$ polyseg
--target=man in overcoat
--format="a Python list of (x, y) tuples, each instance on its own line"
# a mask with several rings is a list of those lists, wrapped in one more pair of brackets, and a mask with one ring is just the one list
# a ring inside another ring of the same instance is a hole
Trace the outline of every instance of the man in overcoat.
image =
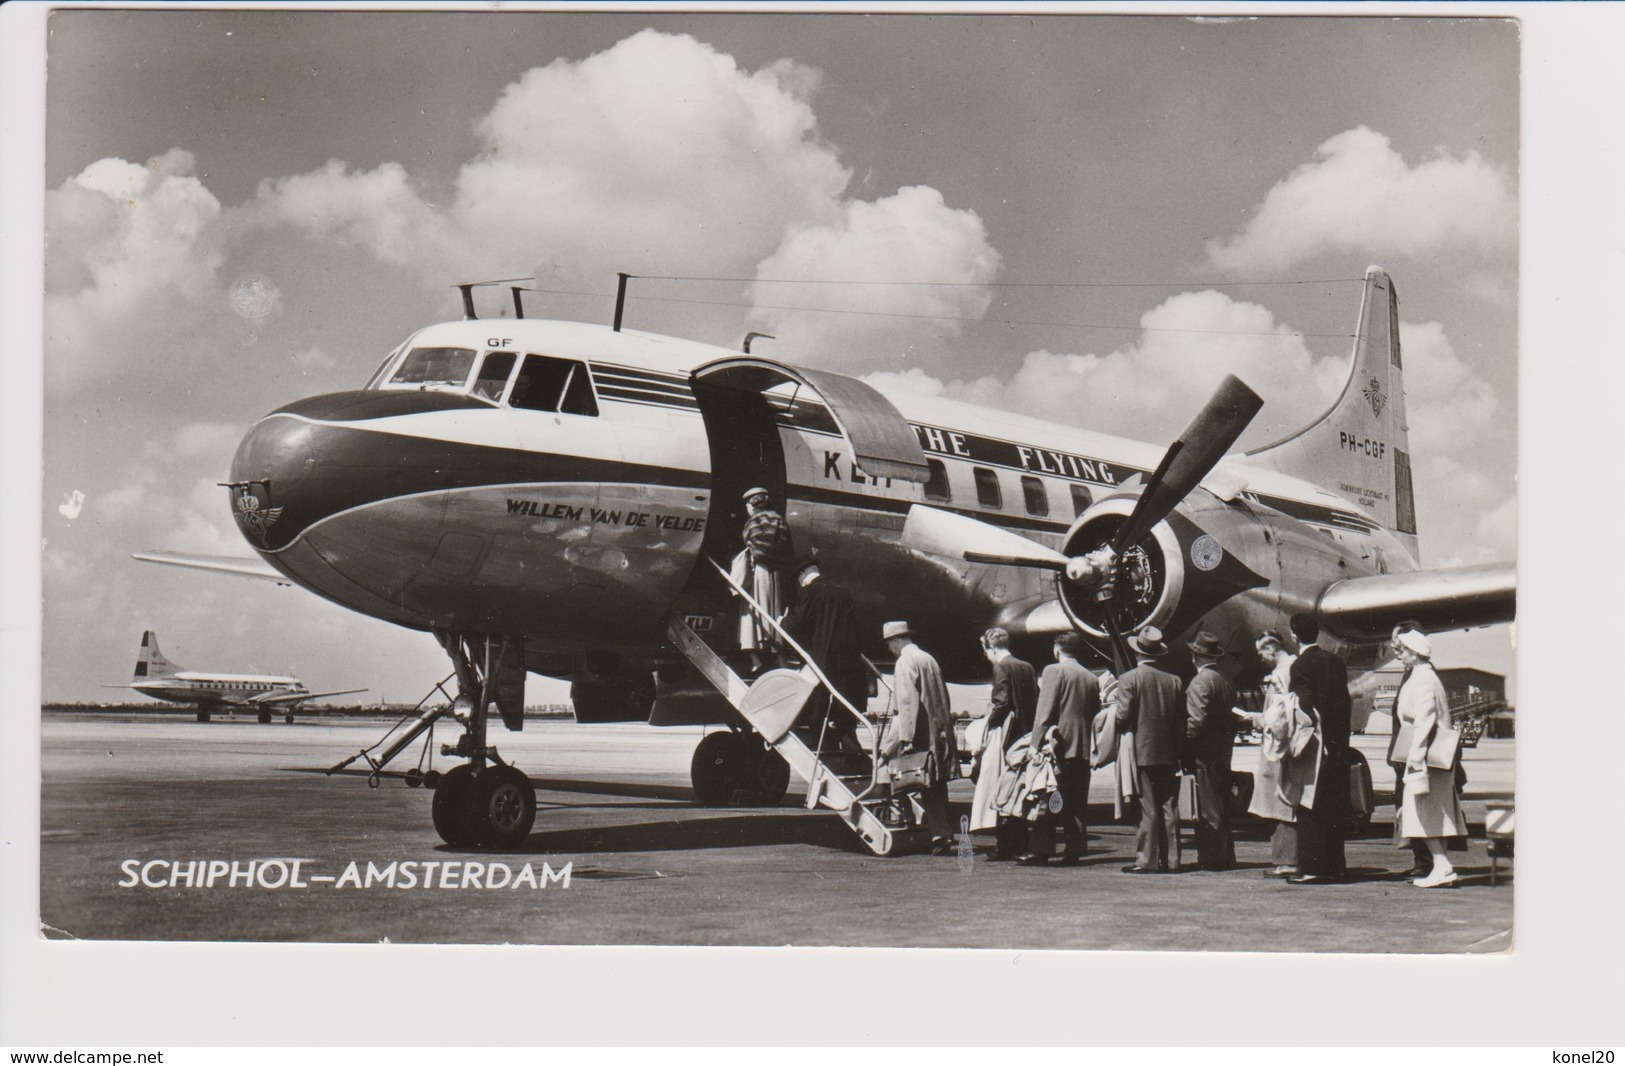
[(1068, 631), (1057, 637), (1053, 645), (1054, 663), (1044, 669), (1039, 682), (1039, 694), (1032, 735), (1034, 749), (1045, 743), (1052, 726), (1056, 733), (1052, 745), (1061, 810), (1056, 818), (1043, 818), (1031, 831), (1031, 849), (1017, 861), (1025, 865), (1044, 865), (1052, 852), (1057, 819), (1063, 832), (1062, 864), (1078, 864), (1087, 849), (1086, 810), (1091, 769), (1089, 760), (1093, 717), (1100, 709), (1100, 686), (1097, 677), (1076, 660), (1082, 642), (1077, 633)]
[[(997, 758), (1002, 767), (1005, 753), (1022, 737), (1032, 732), (1038, 694), (1036, 674), (1032, 666), (1009, 651), (1009, 635), (1006, 629), (995, 627), (985, 633), (981, 641), (992, 668), (990, 706), (985, 728), (988, 733), (1002, 727), (1001, 751), (983, 756)], [(1028, 825), (1024, 818), (1000, 815), (995, 831), (995, 848), (990, 858), (996, 861), (1012, 860), (1028, 852)]]
[(1185, 736), (1189, 760), (1195, 771), (1198, 806), (1196, 837), (1199, 867), (1206, 870), (1228, 870), (1235, 867), (1234, 844), (1231, 835), (1228, 806), (1235, 721), (1233, 710), (1236, 694), (1234, 685), (1217, 667), (1226, 650), (1214, 634), (1204, 631), (1188, 646), (1198, 670), (1186, 689), (1186, 717)]
[(1178, 830), (1177, 792), (1184, 736), (1184, 686), (1180, 678), (1160, 665), (1168, 650), (1159, 629), (1148, 625), (1129, 642), (1139, 662), (1120, 677), (1112, 701), (1118, 730), (1133, 730), (1141, 816), (1137, 837), (1136, 864), (1122, 868), (1126, 873), (1168, 873), (1173, 867), (1172, 852)]
[(958, 757), (946, 684), (936, 659), (915, 644), (907, 621), (885, 622), (882, 635), (896, 660), (893, 679), (896, 713), (882, 741), (881, 754), (887, 761), (899, 755), (930, 751), (934, 767), (929, 784), (921, 791), (920, 800), (932, 838), (932, 850), (945, 855), (955, 847), (948, 806), (948, 783), (955, 775)]
[(1316, 719), (1322, 752), (1311, 807), (1296, 808), (1299, 831), (1299, 875), (1286, 879), (1289, 884), (1313, 885), (1339, 883), (1347, 879), (1344, 852), (1344, 838), (1350, 805), (1349, 784), (1349, 759), (1352, 704), (1346, 666), (1336, 655), (1318, 646), (1319, 624), (1312, 614), (1302, 613), (1292, 616), (1289, 626), (1302, 648), (1290, 671), (1290, 691), (1298, 696), (1300, 708)]
[[(860, 714), (866, 709), (868, 685), (859, 643), (856, 602), (850, 592), (840, 584), (823, 576), (817, 557), (808, 556), (799, 563), (796, 576), (800, 586), (796, 601), (784, 619), (783, 627), (815, 663), (832, 685)], [(833, 706), (829, 694), (821, 689), (808, 703), (799, 724), (814, 732), (814, 743), (827, 726), (828, 734), (823, 737), (825, 751), (841, 750), (857, 727), (856, 721), (842, 709)]]

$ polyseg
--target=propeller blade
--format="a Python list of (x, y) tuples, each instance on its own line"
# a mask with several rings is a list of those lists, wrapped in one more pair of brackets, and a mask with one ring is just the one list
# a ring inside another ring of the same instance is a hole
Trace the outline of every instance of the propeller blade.
[(1128, 520), (1120, 528), (1111, 545), (1118, 552), (1140, 540), (1194, 489), (1230, 449), (1262, 406), (1264, 400), (1237, 377), (1228, 374), (1209, 401), (1171, 445), (1149, 480)]
[(1021, 536), (971, 518), (916, 503), (910, 509), (902, 534), (902, 542), (905, 547), (931, 554), (970, 561), (1056, 570), (1064, 570), (1069, 560), (1065, 555)]
[(1115, 673), (1119, 678), (1135, 664), (1130, 649), (1118, 623), (1115, 604), (1107, 604), (1106, 626), (1110, 640), (1111, 650)]

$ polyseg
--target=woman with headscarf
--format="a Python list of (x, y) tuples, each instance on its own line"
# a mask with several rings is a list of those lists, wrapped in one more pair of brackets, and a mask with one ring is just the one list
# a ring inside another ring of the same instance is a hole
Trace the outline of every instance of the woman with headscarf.
[(1271, 857), (1274, 867), (1264, 873), (1266, 877), (1285, 878), (1298, 874), (1298, 841), (1294, 807), (1281, 793), (1283, 760), (1290, 756), (1289, 741), (1292, 724), (1289, 719), (1290, 670), (1295, 658), (1280, 635), (1268, 629), (1257, 636), (1255, 647), (1258, 656), (1270, 670), (1263, 682), (1262, 740), (1248, 811), (1276, 823), (1271, 840)]
[(1411, 882), (1419, 888), (1450, 887), (1459, 880), (1447, 855), (1447, 838), (1466, 834), (1466, 822), (1459, 803), (1454, 767), (1440, 769), (1428, 765), (1429, 748), (1438, 740), (1438, 731), (1451, 727), (1446, 691), (1432, 664), (1430, 642), (1419, 632), (1405, 629), (1396, 638), (1400, 661), (1410, 672), (1397, 694), (1395, 708), (1399, 728), (1409, 732), (1405, 770), (1405, 787), (1399, 815), (1401, 836), (1425, 840), (1433, 865), (1430, 873)]

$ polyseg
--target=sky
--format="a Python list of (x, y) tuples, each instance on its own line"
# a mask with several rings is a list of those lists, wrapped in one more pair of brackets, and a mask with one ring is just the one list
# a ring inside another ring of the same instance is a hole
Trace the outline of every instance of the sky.
[[(1227, 372), (1242, 375), (1267, 401), (1241, 445), (1260, 444), (1316, 416), (1343, 382), (1365, 266), (1380, 263), (1397, 286), (1424, 566), (1512, 560), (1517, 551), (1520, 194), (1519, 25), (1508, 19), (1278, 17), (1234, 21), (1116, 16), (594, 13), (387, 13), (104, 10), (53, 13), (46, 70), (42, 695), (48, 700), (100, 700), (128, 677), (142, 629), (156, 629), (168, 656), (195, 670), (294, 672), (315, 689), (368, 686), (372, 697), (413, 703), (450, 669), (431, 638), (359, 616), (298, 590), (135, 563), (136, 549), (248, 555), (221, 488), (237, 441), (258, 416), (301, 396), (356, 387), (413, 328), (460, 315), (453, 281), (535, 275), (531, 315), (607, 322), (617, 271), (672, 279), (634, 281), (627, 324), (732, 347), (752, 328), (776, 335), (768, 354), (1149, 441), (1171, 439)], [(1441, 641), (1439, 662), (1515, 674), (1506, 626)], [(784, 284), (779, 278), (933, 283), (929, 285)], [(559, 689), (532, 682), (532, 701), (559, 699)]]

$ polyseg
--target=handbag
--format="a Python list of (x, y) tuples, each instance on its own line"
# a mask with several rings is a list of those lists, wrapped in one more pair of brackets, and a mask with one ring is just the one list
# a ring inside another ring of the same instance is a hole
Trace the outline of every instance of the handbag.
[(894, 792), (910, 789), (923, 789), (931, 784), (931, 752), (926, 751), (900, 755), (894, 758), (887, 764), (891, 787)]
[(1438, 725), (1427, 749), (1426, 765), (1435, 769), (1452, 770), (1458, 757), (1461, 737), (1460, 731), (1448, 726)]

